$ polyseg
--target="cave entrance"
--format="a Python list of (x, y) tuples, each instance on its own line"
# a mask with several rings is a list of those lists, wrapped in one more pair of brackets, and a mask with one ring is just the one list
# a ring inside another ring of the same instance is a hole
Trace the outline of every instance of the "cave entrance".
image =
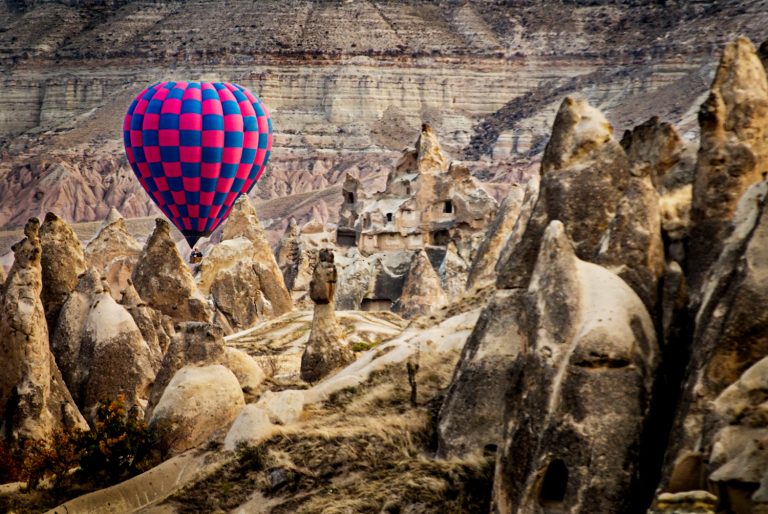
[(431, 239), (433, 245), (444, 246), (448, 245), (450, 238), (450, 234), (448, 230), (444, 229), (442, 230), (438, 230), (431, 233)]
[(445, 213), (453, 213), (453, 204), (451, 200), (448, 200), (444, 202), (443, 211)]
[(356, 234), (354, 230), (345, 230), (337, 230), (337, 244), (340, 246), (344, 246), (348, 247), (356, 245)]
[(568, 471), (564, 462), (559, 459), (554, 459), (548, 466), (541, 484), (539, 495), (539, 502), (546, 512), (565, 512), (565, 507), (564, 502), (567, 489), (568, 475)]
[(352, 192), (346, 192), (345, 194), (347, 202), (347, 203), (351, 204), (354, 204), (355, 202), (354, 193)]

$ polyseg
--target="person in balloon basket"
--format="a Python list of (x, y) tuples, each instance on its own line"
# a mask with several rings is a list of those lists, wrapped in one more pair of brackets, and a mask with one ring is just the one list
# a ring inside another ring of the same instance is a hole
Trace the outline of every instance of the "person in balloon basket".
[(192, 264), (198, 264), (201, 262), (203, 255), (198, 249), (199, 248), (195, 247), (190, 254), (189, 258), (189, 262)]

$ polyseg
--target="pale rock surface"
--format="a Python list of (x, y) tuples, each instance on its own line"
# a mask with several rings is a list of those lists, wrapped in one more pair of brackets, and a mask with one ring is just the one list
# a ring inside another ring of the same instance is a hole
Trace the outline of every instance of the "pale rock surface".
[(51, 342), (51, 347), (61, 367), (63, 376), (77, 404), (89, 420), (99, 401), (103, 399), (114, 399), (123, 394), (128, 408), (136, 406), (142, 411), (146, 404), (150, 386), (159, 367), (162, 354), (159, 345), (149, 345), (130, 313), (111, 296), (108, 284), (101, 280), (95, 268), (90, 268), (80, 278), (76, 288), (62, 308), (55, 334)]
[(177, 372), (183, 367), (198, 366), (223, 365), (233, 372), (240, 383), (241, 388), (257, 389), (261, 384), (264, 378), (264, 373), (253, 359), (241, 351), (226, 347), (224, 339), (224, 332), (220, 326), (213, 324), (197, 322), (186, 322), (178, 325), (177, 330), (164, 356), (159, 370), (152, 385), (146, 415), (151, 416), (165, 389)]
[(749, 186), (763, 179), (768, 166), (768, 78), (754, 47), (748, 39), (742, 37), (726, 45), (708, 97), (700, 109), (699, 118), (701, 137), (695, 176), (691, 213), (691, 230), (689, 283), (697, 296), (703, 285), (707, 271), (716, 260), (734, 226), (733, 220), (738, 202)]
[(341, 328), (338, 323), (335, 314), (334, 300), (337, 281), (337, 270), (335, 265), (333, 252), (323, 249), (319, 254), (319, 261), (315, 267), (310, 285), (310, 297), (315, 305), (310, 334), (304, 351), (301, 358), (300, 374), (302, 379), (308, 382), (316, 382), (323, 378), (336, 369), (345, 365), (355, 359), (343, 340)]
[(446, 303), (448, 298), (442, 288), (440, 278), (437, 274), (424, 251), (419, 251), (413, 255), (409, 272), (406, 277), (401, 296), (396, 303), (393, 310), (405, 318), (411, 318), (427, 314), (439, 308)]
[(555, 119), (550, 140), (545, 150), (541, 168), (540, 192), (532, 213), (521, 238), (499, 264), (497, 287), (504, 288), (527, 287), (543, 233), (551, 220), (558, 220), (562, 222), (579, 258), (590, 261), (598, 252), (604, 234), (609, 227), (630, 177), (628, 161), (623, 149), (612, 137), (612, 127), (601, 113), (583, 100), (568, 97), (562, 103)]
[[(733, 228), (718, 259), (711, 267), (701, 292), (700, 305), (696, 313), (688, 375), (683, 385), (682, 397), (667, 450), (663, 486), (667, 491), (680, 482), (690, 483), (696, 488), (704, 487), (702, 480), (712, 463), (707, 463), (707, 457), (714, 451), (713, 430), (719, 425), (713, 421), (713, 409), (719, 409), (716, 399), (768, 353), (768, 315), (764, 307), (768, 302), (768, 211), (766, 197), (768, 193), (768, 181), (764, 180), (748, 188), (738, 204), (733, 217)], [(693, 454), (702, 456), (699, 465), (691, 467), (688, 463)]]
[(235, 420), (227, 434), (224, 441), (224, 449), (232, 451), (236, 449), (239, 444), (256, 445), (270, 436), (276, 428), (270, 420), (268, 412), (262, 408), (254, 404), (248, 404), (243, 408), (238, 416)]
[(126, 286), (122, 291), (120, 303), (131, 315), (150, 348), (152, 355), (153, 369), (158, 369), (164, 353), (168, 348), (172, 338), (175, 333), (174, 324), (170, 317), (152, 308), (143, 301), (135, 290), (132, 281), (128, 279)]
[(524, 202), (526, 192), (524, 187), (513, 183), (506, 197), (500, 206), (495, 218), (489, 227), (473, 261), (467, 279), (467, 289), (477, 285), (495, 282), (496, 277), (495, 267), (517, 220)]
[(233, 373), (222, 365), (210, 365), (201, 367), (187, 366), (176, 372), (163, 393), (150, 418), (149, 425), (160, 434), (161, 442), (170, 454), (177, 454), (199, 445), (207, 440), (217, 431), (229, 427), (245, 405), (243, 394), (239, 382)]
[(70, 226), (50, 211), (46, 216), (40, 230), (40, 238), (43, 252), (41, 260), (43, 283), (41, 297), (46, 313), (46, 317), (49, 327), (55, 327), (62, 306), (71, 292), (75, 289), (78, 281), (78, 276), (86, 270), (86, 263), (81, 243)]
[[(625, 282), (605, 268), (577, 259), (562, 223), (554, 220), (546, 230), (525, 299), (526, 311), (508, 337), (519, 345), (520, 353), (510, 369), (512, 376), (499, 405), (500, 411), (505, 412), (505, 433), (498, 450), (493, 502), (496, 512), (514, 513), (535, 512), (549, 504), (563, 512), (626, 512), (639, 467), (641, 438), (650, 408), (652, 391), (659, 357), (653, 323), (641, 300)], [(562, 498), (558, 492), (563, 480), (568, 480)], [(596, 486), (604, 493), (593, 493)], [(464, 413), (471, 420), (472, 411)]]
[(142, 248), (141, 244), (128, 232), (124, 219), (120, 213), (113, 207), (102, 224), (96, 236), (89, 241), (85, 249), (85, 256), (89, 264), (94, 267), (108, 279), (113, 297), (119, 299), (122, 291), (126, 288)]
[(447, 298), (458, 298), (466, 289), (467, 279), (470, 266), (459, 254), (455, 243), (452, 240), (446, 247), (445, 255), (437, 271), (440, 281), (442, 290), (446, 294)]
[(132, 276), (134, 286), (139, 295), (152, 307), (178, 321), (207, 321), (211, 319), (212, 313), (203, 295), (199, 292), (189, 269), (182, 259), (170, 235), (170, 226), (167, 221), (157, 218), (155, 228), (142, 250)]
[(302, 412), (305, 400), (303, 392), (298, 390), (285, 390), (277, 392), (266, 391), (259, 399), (255, 406), (266, 411), (271, 422), (276, 424), (287, 425), (292, 423), (298, 420)]
[(648, 514), (715, 514), (718, 501), (716, 496), (707, 491), (699, 490), (676, 493), (663, 493), (659, 494), (654, 505), (648, 512)]
[(276, 261), (270, 244), (258, 218), (254, 207), (247, 195), (241, 195), (235, 203), (223, 228), (222, 237), (223, 241), (242, 237), (250, 241), (253, 246), (251, 257), (254, 263), (254, 270), (259, 278), (263, 295), (272, 306), (274, 315), (278, 316), (290, 311), (292, 307), (291, 297), (285, 285), (282, 273)]
[(40, 298), (42, 287), (41, 257), (42, 249), (39, 233), (39, 220), (31, 219), (25, 227), (26, 238), (13, 246), (15, 260), (7, 278), (0, 308), (0, 412), (3, 421), (0, 425), (0, 433), (10, 446), (17, 444), (20, 438), (48, 439), (54, 430), (65, 428), (88, 428), (70, 395), (49, 347), (48, 331), (43, 304)]
[(237, 378), (243, 389), (255, 390), (263, 383), (265, 376), (263, 369), (253, 358), (244, 351), (229, 347), (225, 347), (222, 360), (222, 364), (233, 372)]

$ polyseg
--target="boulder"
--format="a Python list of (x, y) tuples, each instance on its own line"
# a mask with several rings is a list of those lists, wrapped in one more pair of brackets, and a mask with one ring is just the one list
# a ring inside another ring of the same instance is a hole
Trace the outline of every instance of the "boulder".
[(207, 321), (211, 319), (212, 313), (203, 295), (199, 292), (189, 269), (182, 259), (170, 234), (170, 224), (157, 217), (155, 229), (143, 248), (132, 276), (133, 285), (140, 296), (148, 305), (178, 321)]
[(245, 404), (241, 387), (234, 374), (222, 365), (210, 365), (201, 367), (187, 366), (176, 372), (163, 393), (150, 418), (149, 426), (159, 434), (163, 446), (171, 454), (177, 454), (201, 444), (206, 441), (219, 430), (228, 428), (238, 415)]
[(86, 263), (81, 243), (70, 226), (54, 214), (49, 212), (46, 216), (43, 224), (40, 229), (40, 238), (43, 252), (41, 260), (43, 279), (43, 287), (41, 298), (45, 309), (47, 322), (51, 330), (55, 327), (60, 310), (69, 295), (76, 287), (79, 275), (85, 271)]
[(277, 392), (267, 391), (259, 398), (256, 406), (264, 410), (268, 415), (271, 422), (282, 425), (288, 425), (298, 420), (302, 413), (304, 402), (304, 394), (298, 390), (285, 390)]
[(12, 447), (25, 438), (48, 440), (55, 429), (70, 428), (87, 428), (85, 421), (76, 406), (63, 380), (49, 347), (48, 331), (43, 304), (40, 297), (42, 289), (42, 274), (41, 263), (42, 247), (39, 235), (39, 220), (31, 219), (25, 227), (25, 239), (12, 246), (15, 260), (9, 273), (0, 305), (0, 413), (2, 420), (0, 427), (0, 436)]
[(174, 336), (163, 358), (161, 365), (151, 389), (147, 410), (148, 416), (152, 415), (153, 410), (158, 403), (164, 391), (178, 370), (186, 366), (198, 366), (223, 365), (233, 373), (239, 381), (241, 388), (257, 389), (261, 384), (264, 378), (264, 373), (250, 356), (238, 350), (226, 347), (222, 328), (214, 324), (195, 322), (187, 322), (178, 325)]
[(238, 445), (243, 444), (254, 446), (266, 439), (272, 434), (275, 427), (270, 420), (267, 411), (254, 404), (247, 404), (242, 410), (232, 425), (225, 438), (224, 445), (225, 450), (233, 450), (237, 449)]
[(302, 379), (308, 382), (316, 382), (329, 374), (336, 369), (354, 360), (351, 350), (344, 344), (341, 329), (336, 320), (334, 304), (334, 299), (337, 280), (337, 272), (334, 262), (334, 254), (330, 251), (322, 250), (319, 255), (319, 262), (315, 267), (310, 285), (310, 297), (315, 305), (310, 333), (305, 350), (302, 354), (300, 372)]
[(446, 303), (448, 298), (442, 288), (440, 280), (425, 252), (421, 250), (413, 255), (410, 267), (403, 286), (401, 295), (395, 304), (393, 310), (405, 318), (411, 318), (427, 314), (439, 308)]
[[(521, 350), (512, 366), (506, 398), (502, 397), (499, 410), (505, 413), (505, 433), (498, 449), (493, 501), (496, 512), (625, 512), (631, 509), (641, 460), (641, 437), (648, 421), (655, 371), (659, 358), (653, 322), (637, 294), (621, 279), (604, 268), (577, 258), (563, 224), (554, 220), (546, 229), (530, 283), (523, 301), (525, 308), (509, 336)], [(472, 420), (472, 412), (466, 412), (467, 419)]]
[(754, 47), (748, 39), (742, 37), (726, 45), (708, 97), (699, 110), (700, 146), (696, 165), (691, 212), (691, 232), (689, 270), (689, 282), (697, 301), (708, 269), (716, 262), (726, 240), (734, 228), (733, 220), (739, 200), (750, 186), (761, 180), (768, 169), (768, 78)]
[(659, 494), (653, 506), (648, 512), (648, 514), (715, 514), (717, 505), (718, 498), (709, 492), (700, 490), (698, 491), (689, 491), (677, 493), (663, 493)]

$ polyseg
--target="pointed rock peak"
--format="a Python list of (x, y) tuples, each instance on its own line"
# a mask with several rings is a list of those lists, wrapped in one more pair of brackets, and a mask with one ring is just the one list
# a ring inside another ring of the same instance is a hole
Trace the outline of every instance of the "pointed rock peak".
[(122, 296), (120, 302), (123, 305), (127, 307), (142, 306), (147, 305), (141, 298), (134, 286), (132, 281), (129, 278), (127, 287), (122, 291)]
[(587, 157), (593, 152), (612, 140), (613, 128), (602, 113), (597, 109), (589, 105), (586, 100), (566, 97), (561, 104), (554, 122), (551, 137), (545, 149), (541, 169), (543, 173), (566, 168), (578, 161)]
[(222, 241), (239, 237), (244, 237), (252, 241), (260, 240), (266, 238), (264, 231), (258, 218), (257, 212), (250, 199), (247, 195), (242, 194), (235, 203), (223, 227), (222, 234)]
[(423, 173), (434, 172), (442, 172), (448, 170), (449, 164), (447, 159), (442, 151), (436, 136), (434, 133), (430, 124), (424, 122), (417, 144), (418, 157), (417, 155), (417, 167), (418, 171)]
[(99, 231), (100, 231), (109, 226), (115, 223), (119, 222), (124, 226), (124, 219), (120, 212), (114, 207), (112, 207), (109, 212), (107, 216), (100, 227)]
[(768, 98), (768, 77), (766, 77), (766, 71), (758, 56), (755, 48), (748, 38), (741, 37), (725, 45), (721, 60), (711, 88), (713, 92), (717, 92), (721, 95), (726, 109), (730, 111), (734, 107), (745, 102)]
[(539, 261), (544, 260), (552, 260), (564, 258), (575, 258), (575, 253), (572, 244), (565, 230), (564, 224), (556, 219), (549, 224), (545, 230), (542, 241), (539, 254)]
[(75, 291), (88, 296), (94, 295), (102, 291), (102, 287), (101, 276), (95, 268), (91, 267), (78, 276), (78, 282)]
[(285, 236), (293, 238), (300, 236), (300, 228), (295, 218), (291, 217), (289, 220), (288, 225), (285, 232)]
[[(25, 225), (24, 230), (24, 234), (28, 239), (33, 240), (37, 240), (39, 237), (40, 221), (36, 218), (30, 218)], [(47, 213), (57, 219), (56, 216), (51, 213)]]
[(403, 317), (410, 318), (425, 314), (445, 304), (447, 299), (439, 277), (432, 265), (424, 249), (414, 254), (411, 265), (406, 277), (401, 295), (396, 304), (396, 309)]

